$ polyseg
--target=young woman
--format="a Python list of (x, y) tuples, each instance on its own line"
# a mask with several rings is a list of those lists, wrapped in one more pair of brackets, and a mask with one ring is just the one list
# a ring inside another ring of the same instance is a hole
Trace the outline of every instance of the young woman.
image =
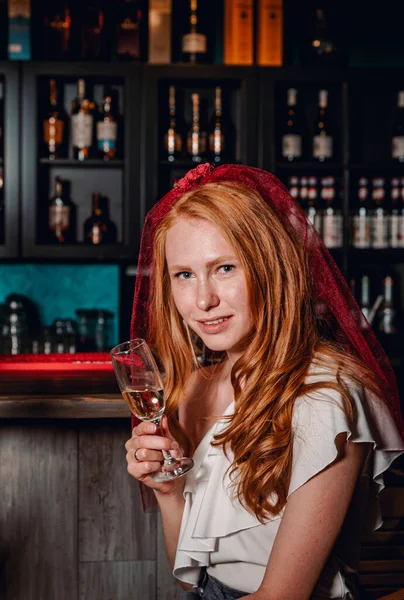
[[(175, 575), (186, 590), (182, 598), (278, 600), (300, 600), (332, 598), (355, 600), (361, 597), (357, 574), (362, 532), (376, 529), (381, 523), (377, 497), (383, 486), (383, 473), (404, 450), (403, 428), (394, 376), (386, 357), (324, 245), (279, 180), (262, 170), (232, 165), (213, 168), (203, 164), (192, 171), (149, 213), (143, 233), (131, 334), (145, 337), (154, 346), (165, 373), (166, 414), (161, 437), (150, 423), (137, 424), (126, 446), (129, 473), (154, 492), (162, 515), (167, 555)], [(195, 466), (186, 476), (170, 483), (155, 483), (149, 475), (160, 467), (163, 449), (170, 449), (174, 455), (193, 455)], [(215, 358), (211, 366), (201, 368), (193, 350), (192, 339), (197, 335)]]

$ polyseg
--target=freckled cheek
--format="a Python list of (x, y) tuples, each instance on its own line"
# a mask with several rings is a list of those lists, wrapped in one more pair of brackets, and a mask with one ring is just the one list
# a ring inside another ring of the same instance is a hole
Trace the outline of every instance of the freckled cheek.
[(191, 312), (195, 301), (194, 297), (191, 290), (183, 288), (184, 289), (175, 288), (171, 288), (173, 299), (177, 309), (183, 318), (186, 319)]

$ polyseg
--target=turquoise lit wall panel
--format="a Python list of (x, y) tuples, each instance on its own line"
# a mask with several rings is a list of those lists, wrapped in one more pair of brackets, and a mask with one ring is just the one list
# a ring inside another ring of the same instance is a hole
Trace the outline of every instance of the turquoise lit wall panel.
[(111, 311), (114, 315), (111, 331), (111, 345), (116, 344), (118, 340), (119, 322), (119, 269), (117, 265), (38, 265), (34, 264), (16, 265), (0, 265), (0, 303), (4, 303), (6, 296), (12, 293), (21, 294), (31, 299), (36, 305), (43, 325), (50, 325), (56, 317), (76, 319), (75, 309), (105, 309)]

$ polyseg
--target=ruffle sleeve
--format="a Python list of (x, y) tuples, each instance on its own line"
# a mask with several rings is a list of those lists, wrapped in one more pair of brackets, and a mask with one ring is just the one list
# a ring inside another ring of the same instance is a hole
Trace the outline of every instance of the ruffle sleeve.
[[(381, 526), (382, 522), (378, 497), (380, 492), (384, 487), (383, 474), (397, 457), (404, 453), (404, 444), (386, 405), (372, 393), (356, 385), (349, 383), (348, 387), (354, 407), (355, 425), (350, 427), (344, 408), (341, 394), (335, 390), (327, 388), (321, 389), (297, 399), (294, 408), (292, 424), (294, 434), (292, 471), (288, 495), (289, 495), (336, 460), (338, 454), (335, 441), (339, 433), (345, 433), (348, 441), (356, 443), (365, 442), (371, 444), (372, 452), (367, 465), (371, 477), (367, 513), (364, 524), (366, 531), (373, 531)], [(317, 377), (324, 382), (324, 372), (311, 375), (309, 383), (314, 382)]]

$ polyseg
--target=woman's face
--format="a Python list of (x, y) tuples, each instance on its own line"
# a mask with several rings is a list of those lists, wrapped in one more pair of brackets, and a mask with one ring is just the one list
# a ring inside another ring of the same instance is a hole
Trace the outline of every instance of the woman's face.
[(208, 348), (217, 351), (227, 351), (229, 358), (232, 353), (235, 360), (242, 352), (242, 342), (254, 326), (249, 305), (248, 294), (245, 274), (234, 251), (216, 227), (204, 219), (194, 219), (180, 217), (168, 232), (166, 240), (166, 257), (174, 301), (180, 314), (185, 321), (200, 337)]

